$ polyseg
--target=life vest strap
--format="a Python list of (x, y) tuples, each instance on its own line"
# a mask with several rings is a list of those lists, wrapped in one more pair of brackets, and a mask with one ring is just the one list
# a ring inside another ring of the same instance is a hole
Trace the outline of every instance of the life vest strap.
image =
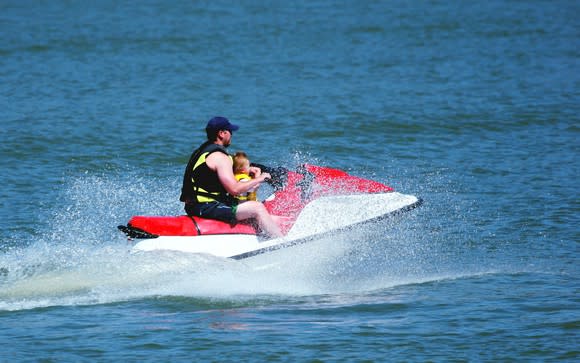
[(207, 192), (198, 190), (194, 190), (192, 194), (193, 200), (190, 200), (192, 199), (186, 201), (187, 204), (194, 204), (201, 203), (196, 200), (198, 195), (199, 196), (204, 197), (217, 201), (228, 204), (231, 204), (236, 200), (228, 194), (225, 195), (221, 194), (214, 194)]

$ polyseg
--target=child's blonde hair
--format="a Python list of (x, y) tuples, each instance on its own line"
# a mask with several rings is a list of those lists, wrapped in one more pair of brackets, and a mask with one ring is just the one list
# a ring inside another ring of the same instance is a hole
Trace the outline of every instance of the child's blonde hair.
[(241, 151), (237, 151), (239, 152), (236, 152), (233, 158), (233, 167), (234, 173), (239, 173), (244, 171), (249, 165), (249, 160), (246, 153)]

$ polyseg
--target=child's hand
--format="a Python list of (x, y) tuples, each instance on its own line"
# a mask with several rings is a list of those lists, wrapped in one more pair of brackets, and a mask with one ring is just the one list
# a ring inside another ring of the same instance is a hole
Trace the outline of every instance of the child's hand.
[(249, 169), (249, 175), (255, 178), (259, 177), (261, 174), (261, 169), (257, 167), (251, 166)]

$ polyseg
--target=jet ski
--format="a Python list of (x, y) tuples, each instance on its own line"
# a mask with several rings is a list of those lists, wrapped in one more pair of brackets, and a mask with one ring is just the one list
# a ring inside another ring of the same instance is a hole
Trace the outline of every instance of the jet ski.
[(422, 200), (416, 196), (399, 193), (392, 188), (379, 182), (355, 176), (338, 169), (307, 164), (301, 165), (294, 170), (279, 167), (273, 168), (258, 164), (253, 164), (272, 175), (272, 179), (268, 180), (273, 192), (262, 202), (270, 213), (276, 217), (285, 236), (269, 240), (252, 222), (240, 222), (233, 225), (226, 222), (184, 215), (176, 216), (133, 216), (126, 225), (121, 225), (117, 228), (125, 233), (129, 239), (136, 242), (132, 249), (134, 252), (143, 251), (170, 250), (193, 253), (200, 253), (235, 259), (242, 259), (312, 241), (334, 233), (368, 223), (372, 223), (413, 209), (421, 205)]

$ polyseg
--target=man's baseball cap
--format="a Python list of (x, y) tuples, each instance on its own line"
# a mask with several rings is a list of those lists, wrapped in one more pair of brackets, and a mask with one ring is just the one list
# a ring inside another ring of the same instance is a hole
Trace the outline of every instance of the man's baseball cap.
[(206, 130), (227, 130), (231, 132), (239, 129), (239, 126), (234, 124), (230, 123), (228, 119), (224, 117), (218, 116), (216, 116), (209, 120), (206, 127)]

